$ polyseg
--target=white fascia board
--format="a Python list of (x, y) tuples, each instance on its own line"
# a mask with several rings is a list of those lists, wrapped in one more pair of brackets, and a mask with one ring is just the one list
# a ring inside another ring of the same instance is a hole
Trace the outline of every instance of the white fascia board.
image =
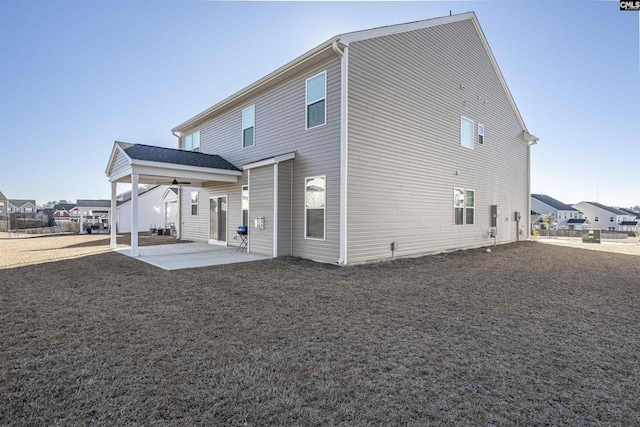
[(131, 164), (132, 168), (139, 169), (140, 167), (147, 168), (154, 168), (168, 170), (173, 170), (189, 172), (200, 172), (204, 173), (237, 176), (242, 176), (242, 171), (237, 171), (225, 169), (219, 169), (204, 167), (191, 166), (172, 163), (159, 162), (139, 160), (133, 160)]
[(251, 163), (243, 165), (242, 169), (245, 170), (253, 169), (259, 167), (276, 164), (289, 160), (295, 159), (295, 152), (285, 154), (281, 155)]
[(144, 182), (150, 183), (147, 177), (156, 177), (160, 179), (170, 179), (174, 178), (180, 180), (184, 179), (205, 182), (212, 181), (236, 183), (241, 173), (240, 171), (225, 171), (213, 169), (209, 169), (205, 171), (196, 171), (192, 170), (163, 168), (145, 166), (141, 166), (133, 166), (131, 172), (139, 174)]
[(537, 142), (538, 138), (529, 133), (525, 124), (508, 87), (474, 12), (469, 12), (460, 14), (402, 24), (394, 25), (367, 30), (344, 34), (339, 36), (339, 42), (347, 46), (351, 43), (380, 37), (433, 27), (446, 24), (467, 20), (472, 21), (488, 56), (493, 66), (495, 71), (521, 127), (530, 138), (527, 142)]
[(120, 153), (124, 155), (127, 159), (129, 164), (131, 164), (131, 160), (132, 160), (126, 153), (121, 145), (118, 141), (116, 141), (113, 148), (106, 168), (105, 173), (108, 176), (110, 176), (110, 172), (112, 168), (118, 153)]
[(182, 132), (192, 128), (197, 123), (212, 116), (217, 112), (231, 105), (242, 98), (258, 91), (263, 87), (283, 76), (327, 50), (332, 49), (332, 45), (339, 37), (334, 37), (302, 55), (248, 86), (230, 96), (190, 119), (171, 129), (172, 132)]
[(347, 46), (352, 42), (356, 42), (375, 38), (412, 31), (446, 24), (475, 18), (475, 12), (467, 12), (467, 13), (435, 18), (407, 23), (387, 26), (349, 33), (338, 36), (340, 43)]
[(472, 15), (472, 21), (488, 56), (492, 64), (500, 82), (507, 96), (509, 102), (523, 131), (533, 139), (533, 140), (526, 142), (537, 142), (538, 138), (530, 134), (519, 111), (501, 71), (494, 56), (482, 29), (474, 13)]

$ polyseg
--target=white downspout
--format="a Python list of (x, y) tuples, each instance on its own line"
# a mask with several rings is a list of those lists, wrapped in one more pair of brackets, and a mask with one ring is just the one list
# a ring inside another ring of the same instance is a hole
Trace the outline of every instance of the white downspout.
[(273, 222), (273, 256), (274, 258), (278, 256), (278, 227), (279, 209), (278, 202), (279, 170), (279, 164), (274, 162), (274, 170), (273, 183), (274, 187), (273, 191), (274, 203), (274, 209), (273, 213), (274, 217)]
[(341, 119), (340, 124), (340, 257), (337, 262), (339, 264), (347, 264), (347, 176), (348, 136), (348, 46), (345, 44), (341, 52), (336, 39), (332, 44), (333, 49), (341, 58), (341, 91), (340, 114)]
[(527, 193), (528, 197), (527, 202), (527, 223), (528, 233), (527, 240), (529, 240), (532, 232), (531, 215), (531, 146), (537, 144), (537, 139), (533, 141), (527, 143)]

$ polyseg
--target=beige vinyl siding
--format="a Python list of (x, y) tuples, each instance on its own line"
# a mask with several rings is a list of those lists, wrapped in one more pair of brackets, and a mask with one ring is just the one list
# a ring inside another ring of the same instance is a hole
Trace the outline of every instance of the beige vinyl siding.
[[(296, 151), (296, 157), (293, 161), (293, 175), (292, 198), (293, 208), (292, 241), (293, 255), (325, 262), (336, 262), (339, 257), (339, 194), (340, 172), (340, 58), (336, 55), (323, 62), (310, 67), (278, 85), (242, 103), (225, 110), (203, 124), (183, 132), (184, 136), (200, 129), (201, 135), (201, 152), (219, 155), (238, 167), (260, 160)], [(327, 220), (326, 241), (304, 239), (304, 180), (306, 176), (327, 175)], [(327, 70), (327, 124), (309, 130), (305, 130), (305, 79)], [(242, 109), (255, 104), (255, 145), (242, 149)], [(191, 219), (187, 211), (183, 211), (184, 228), (192, 228), (187, 235), (195, 237), (207, 232), (200, 224), (200, 219)], [(250, 222), (257, 216), (252, 209), (267, 209), (256, 204), (254, 188), (250, 188)], [(281, 214), (286, 218), (290, 217), (289, 212)]]
[[(513, 211), (520, 211), (524, 219), (527, 212), (527, 144), (523, 141), (521, 127), (471, 21), (469, 20), (352, 43), (349, 54), (348, 243), (348, 263), (355, 263), (391, 257), (390, 242), (399, 244), (394, 256), (408, 256), (453, 249), (489, 245), (490, 205), (498, 204), (498, 243), (514, 241), (517, 233)], [(453, 187), (475, 190), (475, 226), (454, 226)], [(461, 115), (474, 121), (474, 150), (462, 147), (460, 141), (460, 125)], [(485, 144), (477, 145), (477, 123), (485, 125)], [(522, 220), (520, 226), (527, 230)]]
[(117, 152), (118, 150), (116, 157), (114, 161), (113, 167), (111, 170), (111, 175), (115, 175), (120, 172), (127, 168), (129, 165), (129, 160), (120, 150), (116, 148)]
[(292, 185), (293, 161), (290, 160), (279, 164), (278, 169), (278, 208), (279, 212), (278, 227), (278, 256), (292, 255)]
[[(241, 223), (241, 189), (243, 185), (247, 185), (247, 172), (244, 172), (243, 176), (239, 178), (238, 183), (210, 183), (203, 188), (187, 187), (182, 187), (181, 209), (182, 215), (182, 238), (188, 240), (205, 242), (209, 240), (210, 232), (210, 197), (227, 196), (227, 246), (238, 246), (240, 242), (236, 237), (236, 232), (237, 228)], [(198, 216), (191, 216), (191, 204), (190, 197), (191, 191), (199, 191)]]
[[(251, 252), (269, 256), (273, 256), (274, 216), (274, 165), (269, 165), (264, 167), (256, 168), (251, 170), (249, 186), (249, 211), (250, 215), (249, 222), (249, 242)], [(264, 229), (255, 228), (254, 223), (254, 219), (264, 217)]]

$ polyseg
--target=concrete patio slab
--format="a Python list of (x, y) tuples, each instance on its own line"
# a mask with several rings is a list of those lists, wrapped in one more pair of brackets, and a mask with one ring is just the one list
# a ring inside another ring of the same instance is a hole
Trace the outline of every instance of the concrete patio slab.
[[(237, 252), (235, 247), (229, 247), (212, 245), (205, 243), (195, 242), (193, 243), (186, 243), (162, 245), (148, 246), (139, 247), (139, 256), (133, 258), (155, 266), (165, 270), (174, 270), (237, 263), (268, 259), (269, 257), (253, 253)], [(116, 250), (124, 255), (130, 256), (130, 247)]]

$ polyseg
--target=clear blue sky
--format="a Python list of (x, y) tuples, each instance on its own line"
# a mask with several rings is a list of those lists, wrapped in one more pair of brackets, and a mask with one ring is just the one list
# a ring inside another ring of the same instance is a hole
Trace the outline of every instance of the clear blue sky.
[(587, 199), (620, 206), (640, 205), (640, 115), (639, 12), (620, 12), (618, 2), (496, 2), (330, 3), (260, 3), (184, 1), (120, 1), (0, 0), (0, 189), (8, 198), (35, 198), (38, 203), (62, 199), (110, 198), (110, 186), (104, 172), (114, 139), (176, 148), (177, 142), (170, 129), (333, 36), (347, 32), (474, 10), (529, 130), (542, 140), (533, 149), (532, 190), (572, 203)]

